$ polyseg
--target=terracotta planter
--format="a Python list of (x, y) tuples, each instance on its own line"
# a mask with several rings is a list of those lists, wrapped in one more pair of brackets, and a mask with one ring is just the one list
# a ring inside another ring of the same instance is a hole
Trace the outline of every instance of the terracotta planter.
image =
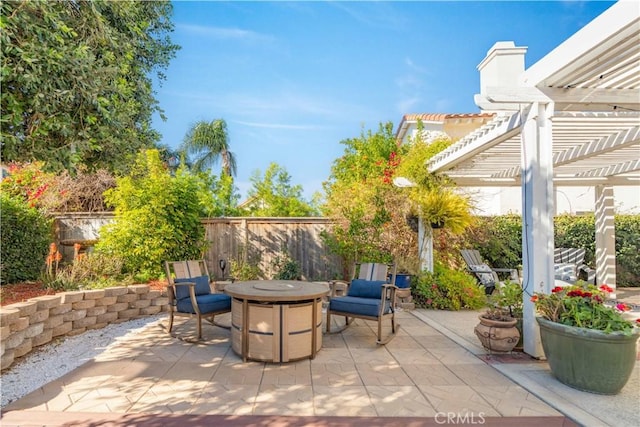
[(552, 373), (559, 381), (571, 387), (584, 391), (601, 394), (617, 394), (627, 382), (633, 370), (637, 354), (636, 342), (640, 335), (640, 331), (636, 329), (632, 335), (627, 336), (619, 332), (615, 332), (607, 334), (601, 331), (568, 326), (537, 317), (543, 348)]
[(475, 333), (484, 347), (493, 352), (511, 352), (520, 339), (520, 333), (516, 327), (517, 319), (513, 318), (507, 321), (495, 320), (488, 319), (480, 315), (480, 323), (474, 329)]

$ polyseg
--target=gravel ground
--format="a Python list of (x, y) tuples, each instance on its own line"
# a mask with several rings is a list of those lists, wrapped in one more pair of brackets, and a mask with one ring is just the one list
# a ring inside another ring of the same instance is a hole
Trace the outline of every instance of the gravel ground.
[(30, 353), (14, 363), (0, 375), (1, 408), (75, 369), (103, 352), (114, 342), (114, 338), (121, 337), (133, 333), (165, 318), (167, 314), (158, 314), (158, 315), (117, 324), (110, 325), (101, 329), (91, 330), (77, 336), (63, 338), (45, 345)]

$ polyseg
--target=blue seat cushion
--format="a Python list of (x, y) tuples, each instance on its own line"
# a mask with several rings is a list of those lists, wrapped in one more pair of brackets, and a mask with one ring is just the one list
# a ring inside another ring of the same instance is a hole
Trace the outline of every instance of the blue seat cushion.
[(370, 281), (362, 279), (353, 279), (349, 287), (347, 295), (353, 297), (367, 298), (376, 299), (380, 300), (382, 293), (382, 285), (389, 282), (382, 280), (374, 281)]
[[(329, 310), (349, 313), (355, 315), (360, 315), (373, 317), (377, 317), (380, 309), (381, 299), (355, 297), (351, 296), (346, 296), (342, 297), (335, 297), (330, 300), (329, 306)], [(384, 313), (390, 313), (390, 305), (387, 301)]]
[[(231, 311), (231, 297), (224, 294), (213, 294), (209, 294), (196, 296), (196, 300), (201, 314), (223, 311)], [(189, 297), (188, 297), (177, 300), (177, 311), (185, 313), (195, 313)]]
[[(206, 276), (200, 276), (188, 278), (180, 278), (174, 279), (174, 283), (195, 283), (195, 295), (201, 295), (210, 294), (211, 290), (209, 281), (209, 277), (205, 275)], [(189, 297), (189, 287), (185, 286), (176, 286), (176, 299), (180, 300), (181, 299)]]

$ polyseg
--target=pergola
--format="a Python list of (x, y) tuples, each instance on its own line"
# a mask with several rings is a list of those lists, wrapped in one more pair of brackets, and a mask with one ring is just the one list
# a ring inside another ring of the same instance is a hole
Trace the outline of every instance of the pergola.
[(524, 55), (527, 48), (517, 47), (511, 42), (496, 43), (479, 66), (482, 93), (475, 96), (475, 103), (484, 111), (498, 113), (493, 120), (469, 134), (429, 161), (428, 167), (431, 172), (445, 173), (460, 186), (518, 186), (522, 187), (524, 320), (525, 352), (535, 357), (543, 357), (531, 296), (535, 292), (549, 292), (554, 284), (553, 253), (554, 186), (593, 186), (595, 190), (596, 260), (596, 276), (598, 283), (606, 283), (615, 288), (615, 242), (613, 186), (632, 185), (640, 188), (640, 5), (634, 1), (619, 1), (528, 69), (524, 71)]

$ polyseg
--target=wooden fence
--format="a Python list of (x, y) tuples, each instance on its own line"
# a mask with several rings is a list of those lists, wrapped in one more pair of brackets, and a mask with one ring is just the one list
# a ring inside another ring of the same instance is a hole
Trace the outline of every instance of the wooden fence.
[[(272, 278), (276, 272), (273, 266), (276, 258), (288, 255), (301, 266), (303, 280), (324, 280), (343, 276), (343, 271), (341, 258), (330, 253), (321, 238), (321, 232), (330, 226), (331, 219), (313, 217), (305, 218), (267, 218), (239, 217), (237, 218), (215, 218), (202, 220), (209, 245), (204, 255), (211, 277), (223, 278), (222, 270), (219, 265), (220, 260), (226, 260), (225, 278), (229, 276), (231, 262), (245, 261), (252, 265), (258, 265), (264, 278)], [(91, 243), (99, 238), (99, 227), (113, 220), (113, 213), (70, 213), (56, 216), (55, 220), (56, 240), (61, 248), (65, 260), (70, 261), (73, 255), (73, 243), (80, 242)]]

